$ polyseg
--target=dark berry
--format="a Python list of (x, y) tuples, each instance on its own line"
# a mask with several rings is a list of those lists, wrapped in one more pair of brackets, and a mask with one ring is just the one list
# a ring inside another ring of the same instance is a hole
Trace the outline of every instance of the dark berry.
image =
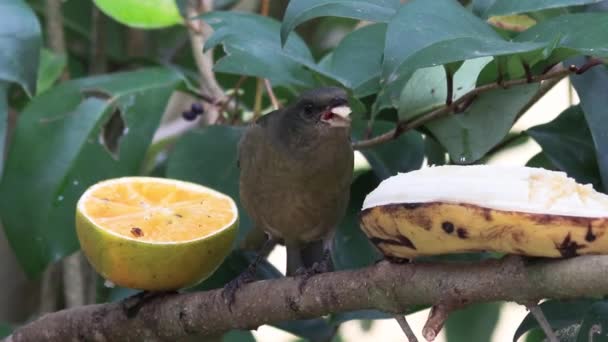
[(191, 106), (191, 111), (197, 114), (203, 114), (204, 110), (201, 104), (199, 103), (193, 103)]
[(186, 111), (182, 112), (182, 117), (186, 120), (191, 121), (195, 120), (198, 114), (191, 111)]

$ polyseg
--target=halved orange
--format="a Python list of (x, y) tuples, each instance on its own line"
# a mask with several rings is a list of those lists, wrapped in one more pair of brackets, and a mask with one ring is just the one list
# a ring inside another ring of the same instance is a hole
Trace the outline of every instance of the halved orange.
[(211, 275), (229, 253), (236, 236), (238, 221), (238, 211), (235, 203), (229, 196), (197, 184), (170, 179), (147, 177), (126, 177), (103, 181), (88, 188), (78, 201), (76, 212), (76, 229), (82, 250), (95, 270), (108, 280), (120, 286), (145, 290), (173, 290), (194, 285)]

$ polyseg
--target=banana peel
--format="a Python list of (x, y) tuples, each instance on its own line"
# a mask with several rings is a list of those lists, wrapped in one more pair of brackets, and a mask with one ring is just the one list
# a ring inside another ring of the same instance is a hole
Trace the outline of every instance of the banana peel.
[(449, 166), (433, 167), (395, 176), (384, 181), (366, 197), (360, 216), (362, 229), (372, 242), (386, 257), (410, 259), (419, 256), (485, 251), (541, 257), (571, 257), (584, 254), (608, 254), (608, 196), (597, 192), (589, 185), (578, 184), (564, 173), (537, 168), (477, 165), (473, 166)]

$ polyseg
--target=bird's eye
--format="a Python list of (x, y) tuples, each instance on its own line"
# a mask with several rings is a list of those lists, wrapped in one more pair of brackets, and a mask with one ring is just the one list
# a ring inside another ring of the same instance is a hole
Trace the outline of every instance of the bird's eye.
[(306, 104), (304, 107), (304, 109), (305, 113), (309, 115), (313, 113), (313, 105), (311, 104)]

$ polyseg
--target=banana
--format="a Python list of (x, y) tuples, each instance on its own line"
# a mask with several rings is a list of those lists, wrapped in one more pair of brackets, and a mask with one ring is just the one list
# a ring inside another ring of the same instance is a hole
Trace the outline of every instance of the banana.
[(385, 256), (408, 259), (419, 256), (468, 252), (487, 251), (543, 257), (571, 257), (583, 254), (608, 254), (608, 196), (597, 192), (589, 185), (580, 185), (563, 173), (538, 168), (477, 165), (473, 166), (448, 166), (432, 167), (394, 176), (384, 181), (366, 197), (360, 216), (362, 230)]

